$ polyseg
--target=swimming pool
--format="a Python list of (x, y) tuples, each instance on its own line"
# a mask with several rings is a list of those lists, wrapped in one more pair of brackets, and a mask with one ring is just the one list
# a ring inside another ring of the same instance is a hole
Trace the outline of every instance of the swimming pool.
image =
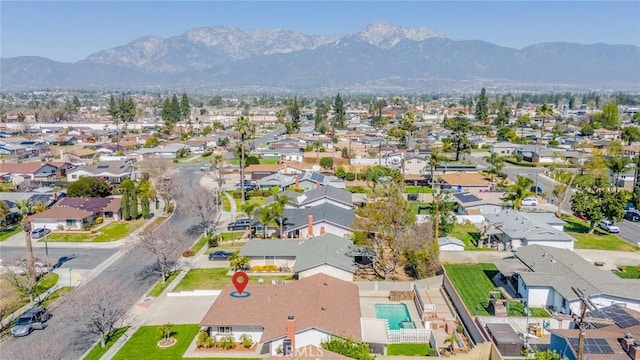
[(411, 320), (409, 312), (406, 304), (375, 304), (376, 316), (379, 319), (386, 319), (388, 322), (390, 330), (395, 330), (411, 328), (415, 328), (415, 324)]

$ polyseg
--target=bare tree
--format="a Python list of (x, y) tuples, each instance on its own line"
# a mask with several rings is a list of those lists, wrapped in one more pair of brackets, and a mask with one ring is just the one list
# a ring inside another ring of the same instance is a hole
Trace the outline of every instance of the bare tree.
[(164, 209), (167, 210), (168, 205), (174, 197), (177, 189), (177, 180), (175, 177), (175, 170), (171, 168), (170, 163), (164, 159), (151, 159), (143, 165), (140, 169), (148, 175), (158, 194), (162, 199), (164, 203)]
[(214, 155), (210, 161), (211, 166), (209, 171), (204, 174), (214, 180), (215, 184), (217, 185), (217, 189), (221, 191), (223, 186), (226, 181), (226, 173), (223, 167), (223, 162), (222, 155)]
[(140, 234), (140, 243), (143, 249), (154, 256), (159, 271), (162, 277), (163, 284), (169, 276), (171, 267), (174, 261), (175, 255), (179, 250), (182, 234), (174, 228), (163, 229), (162, 233), (158, 231), (145, 234)]
[(6, 316), (10, 314), (8, 313), (17, 306), (21, 302), (20, 289), (16, 285), (13, 279), (15, 275), (11, 273), (5, 273), (0, 276), (0, 330), (4, 329), (4, 325), (3, 321)]
[(199, 223), (204, 229), (204, 233), (208, 234), (211, 227), (217, 223), (220, 217), (219, 204), (219, 199), (217, 195), (210, 190), (202, 186), (196, 186), (188, 193), (184, 202), (182, 203), (187, 213), (199, 219)]
[(104, 348), (108, 333), (122, 325), (127, 310), (123, 306), (120, 295), (122, 290), (116, 281), (106, 281), (101, 283), (91, 282), (82, 287), (82, 291), (72, 295), (69, 300), (72, 304), (74, 310), (71, 314), (71, 321), (83, 324), (88, 333), (100, 336), (100, 345)]

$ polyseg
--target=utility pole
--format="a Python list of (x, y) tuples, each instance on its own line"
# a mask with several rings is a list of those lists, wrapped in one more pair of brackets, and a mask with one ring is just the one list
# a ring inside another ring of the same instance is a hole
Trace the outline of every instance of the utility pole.
[(584, 293), (580, 288), (575, 287), (571, 287), (574, 292), (580, 298), (581, 302), (581, 312), (578, 324), (579, 332), (577, 355), (577, 360), (584, 360), (584, 353), (585, 331), (584, 321), (586, 314), (587, 307), (593, 310), (598, 309)]

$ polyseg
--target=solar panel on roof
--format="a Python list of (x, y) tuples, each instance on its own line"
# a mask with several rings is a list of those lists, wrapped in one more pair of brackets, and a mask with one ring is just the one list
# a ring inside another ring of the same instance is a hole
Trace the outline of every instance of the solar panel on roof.
[(636, 318), (629, 314), (620, 307), (615, 305), (611, 305), (600, 309), (596, 311), (591, 311), (588, 315), (589, 317), (609, 319), (615, 322), (617, 326), (623, 329), (631, 326), (640, 325), (640, 321)]
[[(584, 342), (584, 352), (592, 354), (614, 354), (613, 350), (605, 338), (586, 338)], [(569, 342), (573, 348), (573, 349), (578, 350), (579, 340), (578, 338), (568, 338)]]

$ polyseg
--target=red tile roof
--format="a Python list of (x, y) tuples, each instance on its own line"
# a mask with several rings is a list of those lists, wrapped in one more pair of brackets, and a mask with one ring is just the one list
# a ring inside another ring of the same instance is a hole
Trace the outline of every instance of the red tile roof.
[(323, 274), (317, 274), (283, 285), (261, 284), (248, 284), (246, 290), (252, 294), (245, 298), (234, 298), (229, 295), (235, 290), (232, 285), (227, 285), (201, 321), (202, 326), (260, 326), (264, 328), (261, 343), (286, 336), (286, 326), (287, 316), (294, 315), (296, 331), (311, 328), (316, 328), (334, 335), (352, 338), (357, 341), (361, 340), (359, 291), (357, 285)]

